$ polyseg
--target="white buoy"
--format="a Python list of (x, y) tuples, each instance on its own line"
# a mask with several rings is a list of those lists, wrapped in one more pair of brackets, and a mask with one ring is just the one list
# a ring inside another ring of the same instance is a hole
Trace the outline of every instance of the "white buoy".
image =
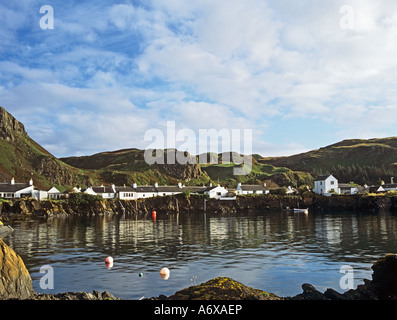
[(170, 270), (168, 268), (164, 267), (160, 270), (160, 275), (162, 279), (167, 280), (169, 278), (170, 274)]

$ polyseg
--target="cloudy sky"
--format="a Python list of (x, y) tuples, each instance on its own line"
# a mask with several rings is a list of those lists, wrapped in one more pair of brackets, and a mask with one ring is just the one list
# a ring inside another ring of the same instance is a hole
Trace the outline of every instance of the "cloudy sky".
[[(174, 121), (177, 130), (187, 129), (199, 136), (199, 129), (234, 130), (252, 129), (252, 151), (265, 156), (287, 155), (318, 148), (346, 139), (396, 136), (397, 110), (397, 2), (388, 0), (323, 0), (198, 0), (74, 1), (28, 0), (8, 1), (0, 0), (0, 104), (24, 124), (30, 136), (56, 156), (89, 155), (97, 152), (136, 147), (144, 149), (151, 143), (143, 139), (148, 130), (157, 129), (165, 133), (167, 121)], [(49, 29), (51, 18), (50, 11), (39, 12), (43, 5), (52, 6), (54, 18), (53, 29)]]

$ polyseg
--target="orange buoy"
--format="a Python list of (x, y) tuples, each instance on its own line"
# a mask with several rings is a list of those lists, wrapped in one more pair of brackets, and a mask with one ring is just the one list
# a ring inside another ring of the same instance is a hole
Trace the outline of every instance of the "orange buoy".
[(113, 258), (110, 256), (105, 259), (105, 263), (110, 263), (108, 264), (113, 263)]

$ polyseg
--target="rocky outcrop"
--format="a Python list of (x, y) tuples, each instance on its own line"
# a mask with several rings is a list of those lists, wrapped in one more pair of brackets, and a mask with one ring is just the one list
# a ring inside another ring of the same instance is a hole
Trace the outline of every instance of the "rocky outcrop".
[(95, 290), (91, 293), (85, 292), (70, 292), (54, 294), (35, 294), (32, 298), (32, 299), (37, 300), (122, 300), (118, 298), (117, 298), (109, 292), (105, 291), (101, 293)]
[(227, 277), (217, 277), (199, 285), (190, 287), (177, 292), (166, 300), (243, 300), (283, 300), (276, 295), (257, 289), (246, 286), (239, 282)]
[(32, 286), (32, 281), (30, 275), (23, 262), (20, 256), (13, 250), (0, 238), (0, 299), (27, 299), (32, 297), (35, 293)]
[(328, 289), (323, 293), (320, 292), (311, 285), (307, 284), (302, 284), (303, 293), (295, 296), (289, 299), (296, 300), (397, 300), (397, 254), (387, 254), (386, 256), (376, 261), (371, 268), (373, 269), (372, 280), (364, 279), (364, 284), (360, 285), (355, 289), (352, 289), (342, 294), (332, 289)]
[(25, 130), (24, 125), (17, 120), (9, 113), (2, 107), (0, 107), (0, 138), (1, 138), (7, 141), (15, 141), (16, 138), (15, 135), (17, 133), (24, 135), (27, 135)]

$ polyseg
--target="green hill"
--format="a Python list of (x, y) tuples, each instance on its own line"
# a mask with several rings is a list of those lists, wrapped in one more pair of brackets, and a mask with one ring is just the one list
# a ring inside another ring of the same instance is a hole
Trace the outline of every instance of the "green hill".
[(17, 182), (28, 182), (32, 177), (36, 186), (43, 189), (48, 189), (52, 186), (64, 186), (63, 189), (69, 186), (90, 183), (91, 178), (82, 170), (71, 167), (56, 158), (28, 136), (25, 130), (24, 125), (17, 120), (3, 108), (0, 106), (0, 181), (10, 181), (13, 176)]
[(176, 184), (181, 181), (189, 185), (207, 184), (210, 180), (209, 176), (203, 172), (198, 164), (188, 164), (184, 165), (178, 164), (175, 160), (175, 164), (167, 164), (168, 152), (184, 153), (174, 150), (164, 150), (165, 157), (164, 164), (157, 164), (149, 165), (145, 160), (144, 155), (145, 151), (137, 149), (124, 149), (115, 151), (98, 153), (90, 156), (74, 157), (69, 157), (61, 158), (62, 161), (72, 166), (94, 172), (105, 183), (110, 183), (131, 185), (135, 182), (139, 184), (145, 184), (152, 185), (156, 182), (163, 185), (169, 185)]
[(378, 183), (382, 180), (389, 182), (392, 176), (397, 176), (397, 137), (374, 139), (365, 140), (357, 139), (345, 140), (335, 144), (322, 148), (304, 153), (287, 157), (278, 157), (262, 158), (257, 161), (263, 164), (270, 164), (276, 166), (284, 166), (294, 170), (298, 170), (308, 172), (315, 177), (325, 173), (332, 173), (341, 181), (352, 181), (362, 184), (373, 184)]

